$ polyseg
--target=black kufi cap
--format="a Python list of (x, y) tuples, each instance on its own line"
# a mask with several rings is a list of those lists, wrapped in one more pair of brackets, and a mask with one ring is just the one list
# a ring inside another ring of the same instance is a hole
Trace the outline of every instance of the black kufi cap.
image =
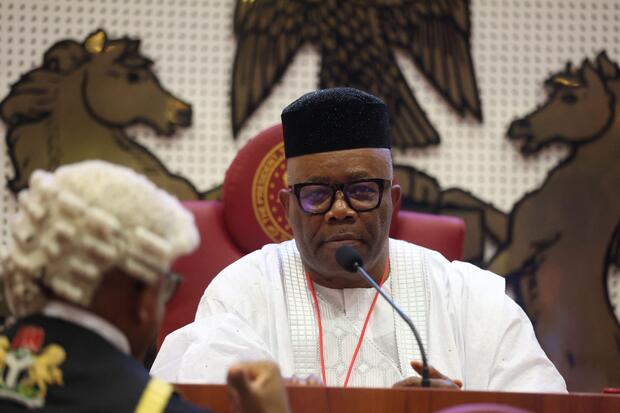
[(309, 154), (359, 148), (391, 148), (388, 111), (385, 103), (380, 99), (363, 91), (352, 88), (334, 88), (315, 91), (304, 95), (286, 107), (281, 114), (283, 129), (286, 159)]

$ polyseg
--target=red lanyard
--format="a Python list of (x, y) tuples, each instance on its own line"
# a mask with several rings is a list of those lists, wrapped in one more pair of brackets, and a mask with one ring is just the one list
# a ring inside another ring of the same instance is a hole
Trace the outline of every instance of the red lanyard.
[[(306, 276), (309, 288), (312, 295), (317, 315), (317, 321), (319, 333), (319, 346), (321, 366), (321, 371), (323, 382), (327, 386), (326, 377), (323, 344), (323, 339), (322, 324), (319, 306), (313, 283), (307, 271), (306, 272)], [(355, 361), (364, 338), (366, 329), (378, 297), (378, 292), (376, 292), (368, 312), (355, 350), (349, 365), (346, 377), (344, 382), (343, 387), (347, 387), (348, 383)], [(382, 285), (389, 271), (389, 257), (388, 257), (381, 280), (380, 281), (379, 285)]]

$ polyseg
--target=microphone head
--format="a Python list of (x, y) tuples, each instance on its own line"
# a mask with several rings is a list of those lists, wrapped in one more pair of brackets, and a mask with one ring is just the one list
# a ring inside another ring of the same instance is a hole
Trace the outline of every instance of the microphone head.
[(361, 257), (355, 249), (347, 245), (339, 247), (336, 251), (335, 256), (336, 260), (341, 267), (347, 271), (352, 272), (356, 272), (358, 266), (363, 266), (363, 262)]

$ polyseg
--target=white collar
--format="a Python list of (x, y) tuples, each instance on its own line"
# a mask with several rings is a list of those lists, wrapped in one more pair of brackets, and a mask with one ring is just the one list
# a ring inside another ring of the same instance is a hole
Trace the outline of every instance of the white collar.
[[(279, 266), (288, 313), (291, 332), (291, 344), (293, 351), (293, 361), (296, 374), (301, 375), (321, 374), (317, 367), (319, 359), (315, 311), (307, 284), (306, 277), (301, 257), (294, 240), (277, 244), (279, 261)], [(429, 351), (428, 334), (428, 318), (430, 303), (430, 291), (428, 285), (429, 270), (427, 266), (424, 249), (408, 242), (390, 239), (389, 246), (391, 275), (388, 279), (392, 297), (411, 318), (418, 330), (425, 348)], [(418, 375), (409, 364), (411, 359), (420, 359), (420, 351), (408, 326), (404, 321), (394, 318), (396, 333), (396, 344), (401, 372), (406, 376)], [(372, 294), (372, 290), (368, 289), (367, 293)]]
[(130, 354), (130, 347), (129, 342), (125, 334), (115, 326), (106, 320), (90, 312), (64, 302), (56, 301), (50, 301), (45, 306), (42, 311), (44, 315), (61, 319), (78, 325), (87, 329), (104, 338), (120, 351), (126, 354)]

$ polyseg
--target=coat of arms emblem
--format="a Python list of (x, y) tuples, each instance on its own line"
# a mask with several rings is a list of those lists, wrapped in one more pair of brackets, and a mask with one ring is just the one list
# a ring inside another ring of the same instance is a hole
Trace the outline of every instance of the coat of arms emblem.
[(62, 347), (53, 343), (43, 347), (45, 333), (42, 328), (34, 326), (24, 326), (19, 329), (12, 342), (5, 336), (0, 336), (0, 398), (10, 399), (23, 404), (31, 408), (42, 407), (45, 403), (48, 386), (53, 385), (63, 386), (63, 375), (59, 366), (65, 361), (66, 353)]

